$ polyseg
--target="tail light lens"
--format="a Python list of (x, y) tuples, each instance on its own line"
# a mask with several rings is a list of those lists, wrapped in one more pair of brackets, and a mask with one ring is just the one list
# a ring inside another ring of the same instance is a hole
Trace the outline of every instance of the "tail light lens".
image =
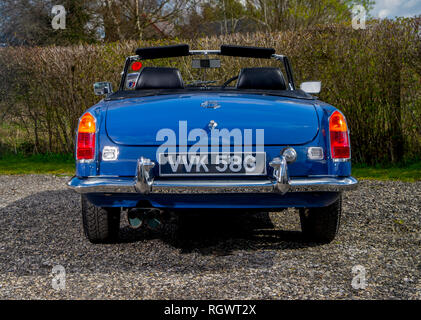
[(335, 111), (331, 116), (329, 122), (330, 137), (331, 153), (333, 159), (350, 159), (350, 146), (349, 139), (348, 130), (345, 118), (339, 111)]
[(78, 128), (77, 143), (77, 149), (76, 154), (77, 160), (90, 160), (94, 159), (95, 155), (95, 142), (96, 122), (95, 118), (89, 113), (85, 113), (80, 120)]

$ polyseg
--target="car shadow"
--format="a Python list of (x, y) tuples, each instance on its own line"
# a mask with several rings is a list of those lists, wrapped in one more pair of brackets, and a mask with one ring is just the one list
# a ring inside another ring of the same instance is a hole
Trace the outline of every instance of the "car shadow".
[[(52, 265), (63, 264), (69, 272), (81, 270), (95, 271), (99, 268), (106, 271), (142, 269), (147, 268), (159, 271), (190, 272), (212, 268), (269, 268), (279, 251), (310, 247), (318, 245), (304, 241), (298, 226), (286, 231), (282, 226), (283, 217), (288, 218), (290, 213), (276, 213), (280, 218), (281, 228), (275, 226), (268, 212), (251, 213), (225, 212), (201, 212), (185, 215), (181, 213), (164, 222), (157, 230), (143, 229), (134, 230), (130, 228), (122, 215), (120, 233), (118, 242), (111, 244), (91, 244), (83, 235), (80, 207), (80, 196), (69, 190), (53, 190), (33, 194), (10, 203), (0, 208), (0, 233), (3, 237), (0, 250), (5, 254), (0, 256), (0, 263), (4, 265), (3, 271), (19, 275), (49, 273)], [(195, 255), (201, 255), (205, 262), (195, 260)]]
[[(199, 252), (204, 255), (215, 255), (219, 256), (228, 255), (237, 250), (251, 251), (260, 249), (275, 250), (304, 248), (319, 245), (305, 240), (300, 230), (280, 230), (275, 227), (268, 212), (234, 212), (218, 210), (210, 211), (199, 210), (201, 212), (177, 212), (174, 218), (169, 221), (164, 221), (160, 227), (156, 229), (143, 228), (139, 229), (131, 229), (125, 221), (124, 213), (122, 217), (122, 226), (118, 242), (129, 243), (146, 240), (159, 239), (175, 248), (179, 248), (181, 253)], [(280, 215), (285, 214), (281, 211)]]

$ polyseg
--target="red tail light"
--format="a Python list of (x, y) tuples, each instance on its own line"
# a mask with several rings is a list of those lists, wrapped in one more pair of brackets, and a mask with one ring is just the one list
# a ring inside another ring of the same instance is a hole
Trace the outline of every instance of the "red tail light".
[(350, 146), (349, 139), (348, 130), (345, 118), (339, 111), (335, 111), (331, 116), (329, 122), (330, 137), (331, 153), (333, 159), (350, 159)]
[(95, 155), (95, 142), (96, 122), (94, 117), (89, 113), (85, 113), (82, 117), (79, 123), (77, 139), (77, 160), (90, 160), (94, 159)]

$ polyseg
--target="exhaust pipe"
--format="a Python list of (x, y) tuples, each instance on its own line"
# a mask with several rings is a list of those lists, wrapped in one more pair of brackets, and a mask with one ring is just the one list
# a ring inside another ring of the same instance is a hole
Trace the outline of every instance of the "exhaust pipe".
[(129, 225), (132, 229), (137, 229), (141, 228), (144, 224), (144, 212), (139, 209), (130, 209), (127, 214), (127, 221)]
[(162, 212), (162, 210), (154, 208), (133, 208), (128, 211), (127, 215), (127, 219), (129, 226), (133, 229), (138, 229), (142, 227), (146, 227), (150, 229), (155, 230), (162, 224), (159, 218)]

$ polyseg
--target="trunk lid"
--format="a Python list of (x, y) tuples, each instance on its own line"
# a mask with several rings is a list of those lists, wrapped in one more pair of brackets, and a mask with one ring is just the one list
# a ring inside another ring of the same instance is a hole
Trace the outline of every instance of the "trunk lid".
[[(314, 105), (308, 101), (282, 97), (247, 94), (183, 94), (146, 97), (107, 102), (106, 130), (109, 137), (115, 144), (137, 146), (160, 146), (163, 141), (157, 141), (156, 136), (160, 129), (172, 129), (179, 137), (179, 121), (187, 121), (187, 132), (196, 129), (203, 129), (210, 132), (209, 125), (212, 120), (217, 124), (216, 128), (232, 130), (237, 128), (241, 130), (248, 129), (264, 129), (264, 145), (295, 145), (306, 144), (316, 137), (319, 127), (318, 117)], [(187, 145), (193, 145), (196, 141), (189, 141)]]

